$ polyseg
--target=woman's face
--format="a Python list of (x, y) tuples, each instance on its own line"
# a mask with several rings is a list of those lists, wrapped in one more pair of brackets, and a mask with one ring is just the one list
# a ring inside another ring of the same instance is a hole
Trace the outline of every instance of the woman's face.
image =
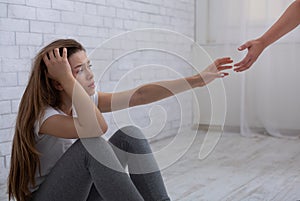
[(68, 59), (69, 62), (72, 70), (72, 74), (90, 96), (94, 94), (95, 92), (95, 84), (93, 72), (91, 70), (91, 65), (89, 60), (86, 55), (85, 51), (78, 51), (70, 56)]

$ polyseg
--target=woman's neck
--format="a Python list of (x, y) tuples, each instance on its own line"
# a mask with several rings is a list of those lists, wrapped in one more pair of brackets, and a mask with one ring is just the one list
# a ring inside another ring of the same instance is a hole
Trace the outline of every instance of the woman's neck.
[(65, 93), (61, 93), (61, 99), (62, 101), (59, 107), (60, 110), (64, 112), (64, 113), (68, 115), (72, 115), (72, 101)]

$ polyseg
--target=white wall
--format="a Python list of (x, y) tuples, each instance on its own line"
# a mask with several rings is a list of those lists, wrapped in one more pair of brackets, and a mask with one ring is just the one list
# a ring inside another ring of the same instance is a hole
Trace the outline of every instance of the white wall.
[[(30, 68), (32, 59), (39, 49), (54, 39), (63, 38), (75, 38), (87, 48), (88, 52), (92, 50), (100, 43), (116, 34), (126, 31), (138, 28), (164, 28), (179, 32), (193, 38), (194, 34), (194, 0), (153, 0), (149, 1), (141, 0), (55, 0), (48, 1), (32, 0), (0, 0), (0, 93), (0, 184), (4, 184), (10, 162), (10, 154), (13, 131), (19, 101), (21, 97), (28, 78)], [(178, 118), (173, 118), (168, 124), (168, 128), (170, 132), (178, 127)], [(111, 72), (108, 81), (112, 84), (116, 82), (114, 75), (120, 75), (118, 68)], [(155, 77), (155, 68), (149, 74), (148, 80), (160, 78), (167, 78), (169, 74), (163, 74), (166, 76)], [(0, 186), (0, 201), (4, 196), (4, 185)], [(145, 81), (145, 77), (139, 77), (134, 84)], [(101, 89), (109, 91), (110, 84), (108, 84)], [(171, 104), (177, 104), (173, 100), (169, 100)], [(148, 116), (147, 111), (144, 115)]]
[[(300, 50), (299, 26), (298, 27), (273, 44), (264, 51), (250, 69), (242, 73), (237, 73), (230, 71), (230, 77), (223, 79), (226, 93), (227, 107), (225, 126), (238, 129), (240, 125), (241, 113), (241, 107), (242, 87), (246, 88), (246, 101), (245, 110), (247, 110), (247, 120), (250, 127), (259, 128), (265, 127), (266, 119), (270, 121), (280, 129), (284, 130), (299, 131), (299, 108), (295, 107), (300, 99), (299, 89), (297, 90), (299, 69), (297, 59), (297, 54)], [(240, 61), (245, 55), (247, 51), (240, 52), (236, 50), (240, 45), (248, 40), (259, 37), (264, 32), (275, 22), (293, 0), (286, 0), (279, 1), (274, 4), (269, 0), (261, 1), (246, 1), (230, 0), (221, 2), (216, 0), (204, 0), (202, 1), (197, 1), (197, 32), (196, 36), (197, 40), (213, 59), (225, 56), (230, 56), (236, 62)], [(207, 107), (210, 103), (207, 90), (199, 89), (196, 93), (204, 100), (200, 103), (201, 113), (200, 124), (209, 124), (211, 115), (210, 107)], [(213, 88), (220, 93), (224, 90), (213, 82)], [(218, 113), (216, 121), (222, 122), (222, 114)], [(223, 14), (221, 4), (228, 6), (227, 10)], [(246, 85), (242, 81), (244, 73), (246, 76)], [(272, 84), (269, 89), (263, 86)], [(266, 97), (267, 103), (261, 97)], [(266, 118), (268, 116), (277, 118)]]
[[(225, 91), (226, 107), (226, 118), (224, 123), (223, 118), (224, 113), (221, 113), (216, 110), (217, 113), (215, 122), (220, 122), (222, 126), (225, 122), (225, 126), (232, 127), (239, 127), (240, 123), (241, 85), (241, 78), (242, 80), (241, 74), (234, 73), (233, 71), (226, 71), (230, 73), (229, 77), (222, 79), (224, 90), (220, 83), (212, 83), (212, 90), (214, 90), (218, 93), (223, 94), (223, 91)], [(213, 59), (226, 56), (229, 56), (235, 61), (239, 60), (240, 58), (236, 50), (237, 45), (203, 45), (203, 47), (208, 53), (211, 57)], [(211, 112), (211, 108), (210, 103), (211, 99), (209, 97), (208, 91), (204, 89), (198, 89), (197, 91), (199, 99), (202, 99), (200, 106), (201, 110), (200, 112), (201, 116), (200, 120), (200, 124), (210, 124)], [(216, 103), (219, 100), (215, 100)], [(212, 107), (218, 107), (216, 105)]]
[[(299, 111), (299, 107), (295, 107), (300, 99), (300, 95), (296, 76), (299, 72), (299, 65), (295, 63), (295, 56), (293, 56), (292, 52), (300, 52), (300, 43), (291, 44), (278, 42), (271, 47), (265, 50), (259, 58), (248, 71), (244, 72), (248, 74), (248, 79), (256, 80), (259, 77), (266, 76), (266, 78), (270, 78), (270, 74), (261, 75), (260, 70), (271, 64), (268, 57), (271, 53), (273, 59), (271, 62), (273, 70), (272, 71), (274, 77), (273, 79), (278, 81), (272, 86), (278, 90), (278, 94), (277, 98), (269, 101), (269, 107), (274, 108), (271, 114), (277, 117), (277, 119), (279, 128), (285, 130), (299, 130)], [(241, 106), (242, 73), (230, 72), (230, 77), (223, 80), (226, 92), (227, 108), (225, 126), (239, 128), (240, 124)], [(234, 44), (230, 45), (205, 45), (203, 46), (211, 56), (213, 59), (221, 56), (231, 56), (235, 61), (239, 61), (244, 54), (239, 53), (236, 50), (239, 44)], [(201, 117), (201, 124), (208, 124), (211, 116), (210, 110), (207, 106), (209, 102), (207, 91), (203, 89), (198, 89), (197, 92), (203, 101), (200, 106), (202, 108)], [(259, 94), (255, 92), (259, 85), (264, 84), (260, 82), (256, 85), (252, 82), (252, 86), (248, 86), (252, 96), (246, 96), (248, 103), (246, 106), (248, 111), (251, 111), (259, 114), (259, 103), (254, 101), (257, 101), (255, 96), (259, 96)], [(252, 119), (248, 119), (250, 126), (257, 128), (262, 127), (259, 117), (252, 115)], [(217, 86), (216, 90), (222, 91), (223, 89)], [(219, 119), (222, 118), (220, 113)], [(287, 86), (284, 89), (283, 86)]]

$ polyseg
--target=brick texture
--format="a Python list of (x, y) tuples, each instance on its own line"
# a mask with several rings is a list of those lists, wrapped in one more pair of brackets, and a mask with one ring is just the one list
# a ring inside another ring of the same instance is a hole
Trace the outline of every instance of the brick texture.
[[(50, 1), (30, 0), (1, 0), (0, 9), (0, 107), (0, 201), (7, 200), (5, 184), (9, 166), (11, 146), (15, 120), (19, 102), (27, 82), (31, 66), (31, 62), (36, 53), (46, 44), (58, 38), (74, 38), (83, 44), (89, 53), (106, 40), (118, 34), (135, 29), (148, 28), (162, 28), (179, 32), (193, 38), (194, 30), (194, 0), (153, 0), (149, 1), (143, 0), (82, 0), (78, 1), (72, 0), (54, 0)], [(99, 82), (99, 89), (106, 91), (114, 90), (122, 76), (128, 73), (128, 79), (126, 88), (132, 88), (139, 84), (157, 80), (168, 79), (170, 73), (167, 69), (151, 68), (134, 72), (132, 66), (143, 65), (150, 63), (159, 63), (161, 58), (139, 58), (147, 62), (141, 62), (138, 57), (132, 59), (134, 64), (128, 62), (114, 63)], [(167, 121), (164, 131), (176, 131), (180, 123), (180, 115), (174, 115), (174, 112), (181, 112), (170, 109), (170, 106), (179, 107), (175, 97), (159, 103), (162, 107), (166, 107)], [(136, 124), (142, 127), (149, 125), (149, 110), (152, 106), (146, 106), (140, 110), (135, 109), (130, 112)], [(112, 49), (102, 55), (103, 60), (97, 61), (101, 64), (122, 50), (134, 46), (129, 40), (124, 42), (110, 45)], [(113, 123), (113, 115), (105, 114), (108, 121)], [(188, 75), (184, 69), (178, 72), (183, 75)], [(149, 44), (144, 41), (138, 41), (142, 44)], [(94, 66), (95, 71), (99, 70)]]

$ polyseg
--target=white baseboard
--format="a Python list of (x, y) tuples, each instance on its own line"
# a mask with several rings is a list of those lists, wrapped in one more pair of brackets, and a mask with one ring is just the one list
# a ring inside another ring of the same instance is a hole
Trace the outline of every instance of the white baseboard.
[(194, 124), (193, 127), (193, 129), (195, 129), (203, 131), (208, 131), (208, 129), (211, 131), (222, 131), (238, 133), (240, 132), (240, 128), (237, 126), (226, 126), (216, 125), (200, 124)]
[[(203, 131), (208, 131), (208, 129), (212, 131), (220, 131), (236, 133), (240, 133), (240, 127), (238, 126), (233, 126), (223, 125), (225, 126), (217, 125), (199, 124), (194, 124), (193, 127), (193, 129), (197, 129)], [(300, 129), (279, 129), (280, 133), (283, 133), (288, 136), (300, 136)], [(268, 135), (268, 133), (266, 129), (261, 127), (252, 127), (249, 129), (255, 133)]]

